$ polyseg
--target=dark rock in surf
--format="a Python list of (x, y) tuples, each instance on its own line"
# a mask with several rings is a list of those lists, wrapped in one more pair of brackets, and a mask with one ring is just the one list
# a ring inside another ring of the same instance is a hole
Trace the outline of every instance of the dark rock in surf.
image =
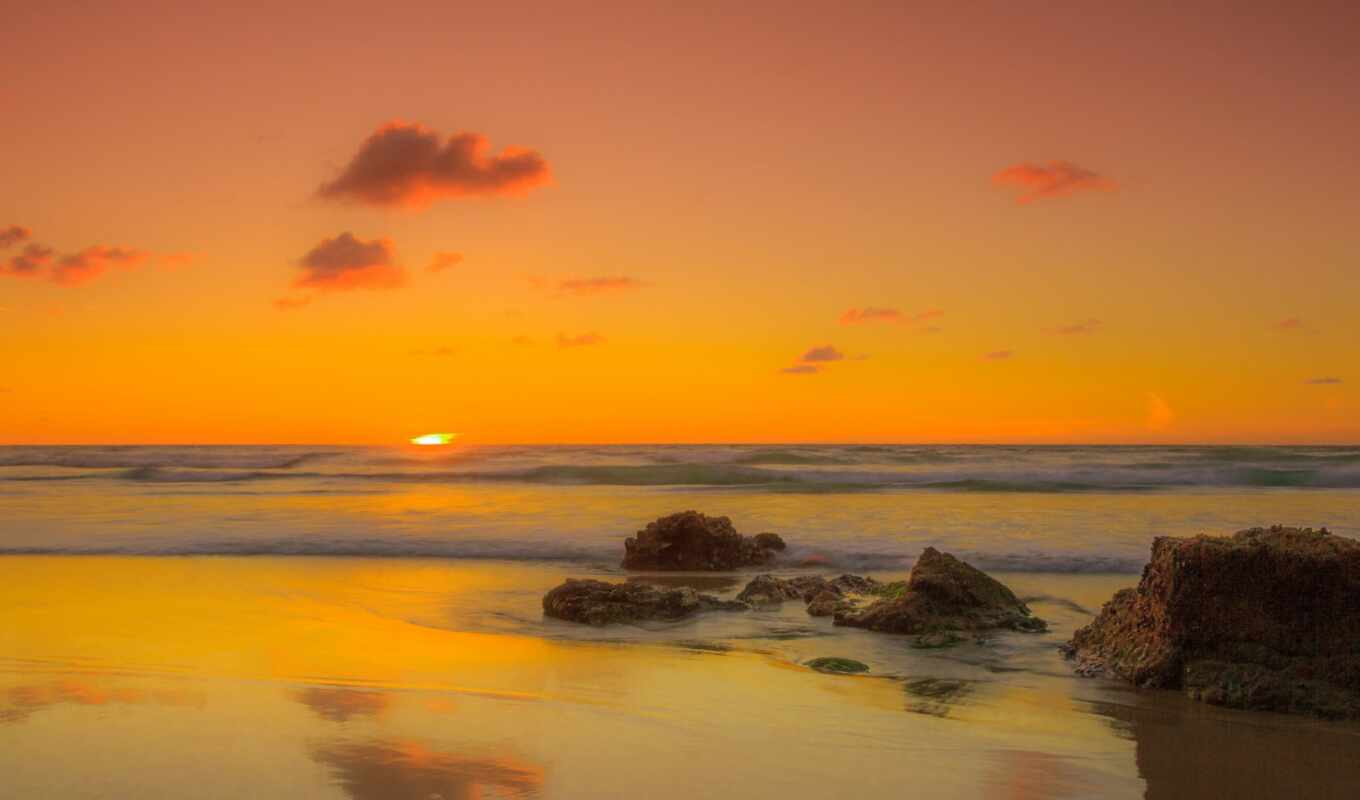
[(614, 584), (596, 580), (568, 580), (546, 593), (543, 599), (544, 614), (550, 617), (597, 626), (615, 623), (634, 623), (648, 621), (676, 621), (707, 610), (747, 610), (747, 605), (740, 602), (724, 601), (710, 595), (699, 593), (688, 587), (665, 589), (634, 582)]
[(835, 674), (854, 674), (868, 672), (869, 666), (857, 660), (838, 657), (819, 657), (806, 662), (806, 666), (820, 672)]
[(1157, 538), (1138, 587), (1117, 592), (1093, 622), (1077, 631), (1065, 649), (1080, 674), (1117, 676), (1141, 687), (1181, 689), (1197, 700), (1229, 707), (1313, 714), (1333, 718), (1360, 718), (1360, 542), (1318, 530), (1278, 527), (1246, 529), (1230, 537)]
[(952, 556), (927, 547), (915, 564), (906, 582), (878, 587), (879, 600), (865, 607), (841, 611), (835, 614), (835, 624), (893, 633), (924, 634), (948, 631), (980, 631), (1000, 628), (1028, 632), (1043, 631), (1046, 626), (1007, 587), (984, 573)]
[(775, 534), (760, 534), (750, 539), (736, 532), (728, 516), (710, 517), (695, 511), (686, 511), (660, 518), (625, 541), (625, 555), (621, 566), (627, 569), (662, 571), (705, 571), (728, 570), (767, 564), (774, 560), (776, 553), (785, 547), (783, 540)]

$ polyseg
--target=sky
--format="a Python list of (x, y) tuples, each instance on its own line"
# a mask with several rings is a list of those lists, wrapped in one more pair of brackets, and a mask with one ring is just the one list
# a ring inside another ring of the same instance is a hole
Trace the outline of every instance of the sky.
[(680, 442), (1360, 443), (1360, 157), (1358, 5), (1343, 3), (755, 3), (242, 3), (208, 9), (177, 3), (49, 3), (8, 6), (0, 43), (0, 321), (0, 443), (398, 443), (423, 432), (450, 431), (471, 443)]

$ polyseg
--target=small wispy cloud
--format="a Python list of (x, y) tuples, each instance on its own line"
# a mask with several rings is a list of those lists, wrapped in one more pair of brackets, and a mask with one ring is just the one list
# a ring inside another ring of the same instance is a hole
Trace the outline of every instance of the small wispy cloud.
[(1304, 330), (1307, 326), (1301, 318), (1297, 317), (1290, 317), (1281, 320), (1274, 324), (1275, 328), (1282, 331), (1289, 332)]
[(786, 374), (804, 375), (805, 374), (815, 374), (821, 371), (819, 367), (813, 364), (796, 364), (784, 368), (780, 370), (781, 373)]
[(1050, 333), (1058, 335), (1087, 335), (1095, 333), (1101, 328), (1103, 323), (1099, 320), (1093, 318), (1086, 321), (1063, 325), (1052, 328), (1045, 329), (1045, 333)]
[(604, 337), (594, 332), (588, 332), (575, 335), (569, 335), (565, 333), (559, 333), (556, 340), (559, 347), (565, 348), (591, 346), (601, 344), (606, 341)]
[(622, 276), (602, 276), (598, 277), (566, 279), (557, 283), (556, 289), (559, 293), (575, 295), (590, 295), (639, 289), (647, 286), (644, 282), (630, 277)]
[(196, 253), (185, 251), (160, 254), (158, 258), (160, 266), (164, 269), (173, 270), (187, 267), (192, 264), (197, 256)]
[(983, 360), (998, 361), (1011, 359), (1014, 355), (1014, 350), (995, 350), (987, 353), (983, 355)]
[(422, 357), (450, 357), (456, 355), (456, 349), (446, 346), (428, 349), (424, 348), (415, 348), (408, 351), (408, 355)]
[(357, 289), (382, 289), (402, 286), (405, 282), (405, 272), (395, 262), (395, 248), (391, 239), (383, 238), (365, 241), (346, 231), (333, 238), (324, 239), (297, 262), (304, 273), (293, 282), (293, 287), (318, 289), (324, 291), (345, 291)]
[(1333, 376), (1322, 376), (1308, 379), (1304, 381), (1305, 384), (1310, 385), (1338, 385), (1344, 382), (1341, 378)]
[(451, 268), (461, 263), (464, 259), (463, 254), (458, 252), (447, 252), (442, 251), (434, 253), (430, 261), (426, 267), (426, 271), (434, 273), (440, 272)]
[(286, 296), (275, 299), (273, 302), (274, 307), (281, 311), (297, 310), (305, 307), (310, 304), (312, 297), (308, 295), (300, 296)]
[(526, 346), (531, 345), (535, 342), (531, 337), (524, 335), (517, 335), (511, 339), (511, 343), (520, 346)]
[(812, 348), (806, 351), (799, 357), (799, 361), (808, 363), (825, 362), (831, 362), (844, 360), (846, 356), (834, 346), (830, 345), (825, 345)]
[(941, 316), (944, 312), (938, 309), (931, 309), (911, 315), (895, 308), (867, 306), (849, 309), (842, 314), (839, 319), (840, 324), (847, 325), (881, 322), (894, 324), (917, 323), (924, 322)]
[(1021, 190), (1015, 201), (1020, 204), (1028, 204), (1041, 200), (1061, 197), (1083, 192), (1108, 192), (1118, 188), (1115, 182), (1093, 171), (1066, 161), (1051, 161), (1046, 164), (1023, 163), (1010, 166), (995, 173), (992, 178), (994, 184), (1000, 186), (1014, 186)]

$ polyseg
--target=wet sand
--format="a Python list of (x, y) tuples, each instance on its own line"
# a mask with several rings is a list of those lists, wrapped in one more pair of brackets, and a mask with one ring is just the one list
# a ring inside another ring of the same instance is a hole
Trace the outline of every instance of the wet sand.
[[(1168, 693), (1073, 677), (1054, 647), (1118, 588), (1136, 579), (1128, 575), (998, 574), (1055, 628), (1045, 635), (1006, 634), (943, 651), (911, 650), (903, 638), (832, 627), (792, 603), (777, 611), (711, 615), (675, 625), (597, 630), (541, 619), (541, 593), (568, 575), (600, 575), (541, 564), (362, 558), (88, 557), (13, 556), (0, 560), (0, 796), (53, 798), (136, 797), (259, 798), (744, 797), (880, 796), (1041, 798), (1118, 797), (1352, 797), (1360, 781), (1360, 726), (1209, 708)], [(868, 676), (824, 676), (800, 665), (823, 654), (858, 658), (872, 666)], [(699, 576), (707, 592), (736, 593), (743, 577)]]

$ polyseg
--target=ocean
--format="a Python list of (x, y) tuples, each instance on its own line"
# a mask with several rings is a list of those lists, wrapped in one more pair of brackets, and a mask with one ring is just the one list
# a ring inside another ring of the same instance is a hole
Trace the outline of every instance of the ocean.
[[(900, 796), (1033, 798), (1352, 797), (1360, 778), (1360, 725), (1213, 708), (1176, 694), (1075, 676), (1057, 648), (1118, 589), (1136, 584), (1154, 536), (1216, 534), (1279, 522), (1360, 537), (1360, 447), (617, 446), (473, 447), (0, 447), (0, 797), (161, 797), (359, 800), (499, 798)], [(954, 553), (1005, 582), (1050, 626), (1043, 634), (1000, 632), (939, 650), (915, 649), (908, 638), (836, 626), (795, 603), (658, 624), (596, 628), (543, 618), (541, 596), (566, 578), (639, 579), (734, 597), (752, 573), (631, 575), (620, 568), (624, 539), (657, 517), (688, 508), (728, 516), (742, 533), (778, 532), (790, 545), (774, 573), (903, 577), (925, 545)], [(823, 655), (859, 659), (871, 668), (862, 676), (822, 675), (804, 665)]]

